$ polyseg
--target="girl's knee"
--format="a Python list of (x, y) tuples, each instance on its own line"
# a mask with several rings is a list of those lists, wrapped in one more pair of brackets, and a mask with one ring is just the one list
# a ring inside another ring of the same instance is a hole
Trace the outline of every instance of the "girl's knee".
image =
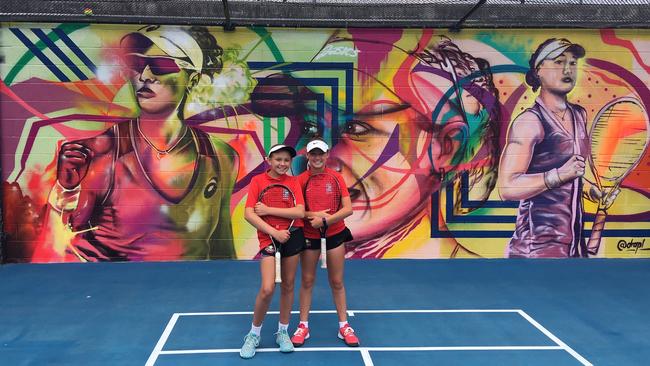
[(283, 280), (283, 282), (281, 284), (281, 290), (283, 293), (292, 292), (294, 291), (295, 281), (289, 281)]
[(344, 288), (344, 283), (342, 278), (330, 278), (329, 281), (330, 286), (332, 290), (337, 291), (343, 290)]
[(301, 287), (306, 289), (310, 289), (313, 288), (315, 280), (315, 276), (309, 275), (303, 275), (301, 279)]
[(275, 285), (267, 286), (265, 285), (260, 288), (259, 295), (262, 299), (268, 299), (272, 298), (274, 293)]

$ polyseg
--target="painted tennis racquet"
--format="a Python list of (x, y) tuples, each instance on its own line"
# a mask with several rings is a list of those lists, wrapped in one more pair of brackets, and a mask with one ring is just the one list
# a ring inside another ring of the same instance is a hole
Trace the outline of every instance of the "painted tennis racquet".
[[(296, 204), (295, 196), (287, 186), (280, 184), (272, 184), (263, 189), (259, 196), (258, 201), (269, 207), (278, 208), (293, 208)], [(291, 229), (295, 220), (271, 215), (266, 215), (261, 217), (266, 223), (278, 230), (291, 230)], [(281, 244), (276, 243), (274, 238), (270, 235), (269, 236), (274, 247), (275, 257), (275, 283), (281, 283), (281, 261), (280, 248)]]
[[(307, 211), (313, 212), (326, 210), (332, 215), (340, 209), (341, 201), (341, 190), (338, 181), (335, 176), (327, 173), (318, 173), (310, 176), (305, 186), (305, 200)], [(321, 268), (327, 268), (326, 241), (326, 236), (327, 226), (324, 221), (324, 225), (320, 229), (320, 236), (321, 252), (320, 256), (321, 264)]]
[(640, 102), (636, 98), (624, 97), (613, 100), (603, 107), (596, 116), (592, 124), (589, 135), (591, 147), (589, 161), (596, 185), (602, 193), (608, 190), (606, 195), (600, 198), (590, 237), (587, 246), (588, 252), (593, 255), (597, 254), (599, 248), (607, 214), (607, 201), (612, 192), (616, 191), (622, 182), (635, 167), (643, 157), (648, 144), (650, 127), (647, 114)]

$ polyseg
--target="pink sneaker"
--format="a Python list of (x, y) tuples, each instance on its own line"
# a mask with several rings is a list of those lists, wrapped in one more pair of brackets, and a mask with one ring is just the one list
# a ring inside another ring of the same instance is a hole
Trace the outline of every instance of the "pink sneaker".
[(294, 347), (299, 347), (303, 345), (306, 339), (310, 338), (309, 329), (303, 324), (299, 324), (299, 325), (294, 334), (291, 338), (292, 344), (293, 342)]
[(355, 334), (353, 328), (349, 326), (350, 325), (346, 323), (344, 326), (339, 329), (338, 338), (343, 339), (346, 344), (346, 345), (351, 347), (355, 347), (359, 346), (359, 340)]

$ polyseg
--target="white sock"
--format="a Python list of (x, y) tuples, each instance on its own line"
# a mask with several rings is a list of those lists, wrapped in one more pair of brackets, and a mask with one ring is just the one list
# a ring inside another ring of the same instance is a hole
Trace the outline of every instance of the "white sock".
[(339, 328), (341, 328), (347, 324), (349, 323), (346, 321), (342, 321), (344, 322), (339, 321)]
[(258, 338), (261, 334), (262, 325), (258, 326), (254, 326), (256, 325), (252, 324), (250, 332), (258, 336)]
[(304, 325), (305, 328), (309, 328), (308, 323), (308, 321), (300, 321), (300, 324)]
[(290, 324), (283, 324), (279, 322), (278, 325), (278, 332), (282, 331), (283, 330), (288, 330), (288, 325)]

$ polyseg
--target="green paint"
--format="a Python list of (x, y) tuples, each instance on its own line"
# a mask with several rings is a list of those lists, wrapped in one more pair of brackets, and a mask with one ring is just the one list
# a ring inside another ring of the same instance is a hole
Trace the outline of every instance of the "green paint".
[(265, 151), (268, 151), (271, 145), (271, 121), (269, 117), (263, 117), (263, 137), (264, 147)]
[(273, 56), (277, 62), (285, 62), (285, 61), (279, 49), (274, 41), (271, 36), (271, 33), (267, 31), (265, 27), (251, 27), (250, 29), (263, 39), (265, 43), (271, 52)]
[(521, 37), (516, 37), (510, 33), (503, 33), (492, 32), (488, 33), (480, 33), (476, 35), (477, 40), (494, 48), (500, 52), (514, 63), (514, 64), (522, 66), (528, 66), (528, 60), (532, 52), (523, 43), (522, 45)]
[[(18, 74), (31, 60), (35, 56), (32, 52), (28, 50), (23, 55), (19, 60), (15, 66), (8, 72), (7, 76), (4, 81), (7, 86), (10, 86)], [(75, 31), (89, 26), (89, 24), (82, 24), (70, 23), (68, 24), (62, 24), (54, 29), (59, 29), (64, 31), (64, 33), (69, 34)], [(58, 35), (52, 31), (46, 35), (50, 39), (54, 42), (58, 41), (60, 39)], [(43, 50), (47, 48), (47, 45), (43, 42), (39, 40), (35, 45), (39, 50)]]
[(277, 127), (278, 143), (284, 142), (285, 134), (285, 118), (280, 116), (277, 120)]

